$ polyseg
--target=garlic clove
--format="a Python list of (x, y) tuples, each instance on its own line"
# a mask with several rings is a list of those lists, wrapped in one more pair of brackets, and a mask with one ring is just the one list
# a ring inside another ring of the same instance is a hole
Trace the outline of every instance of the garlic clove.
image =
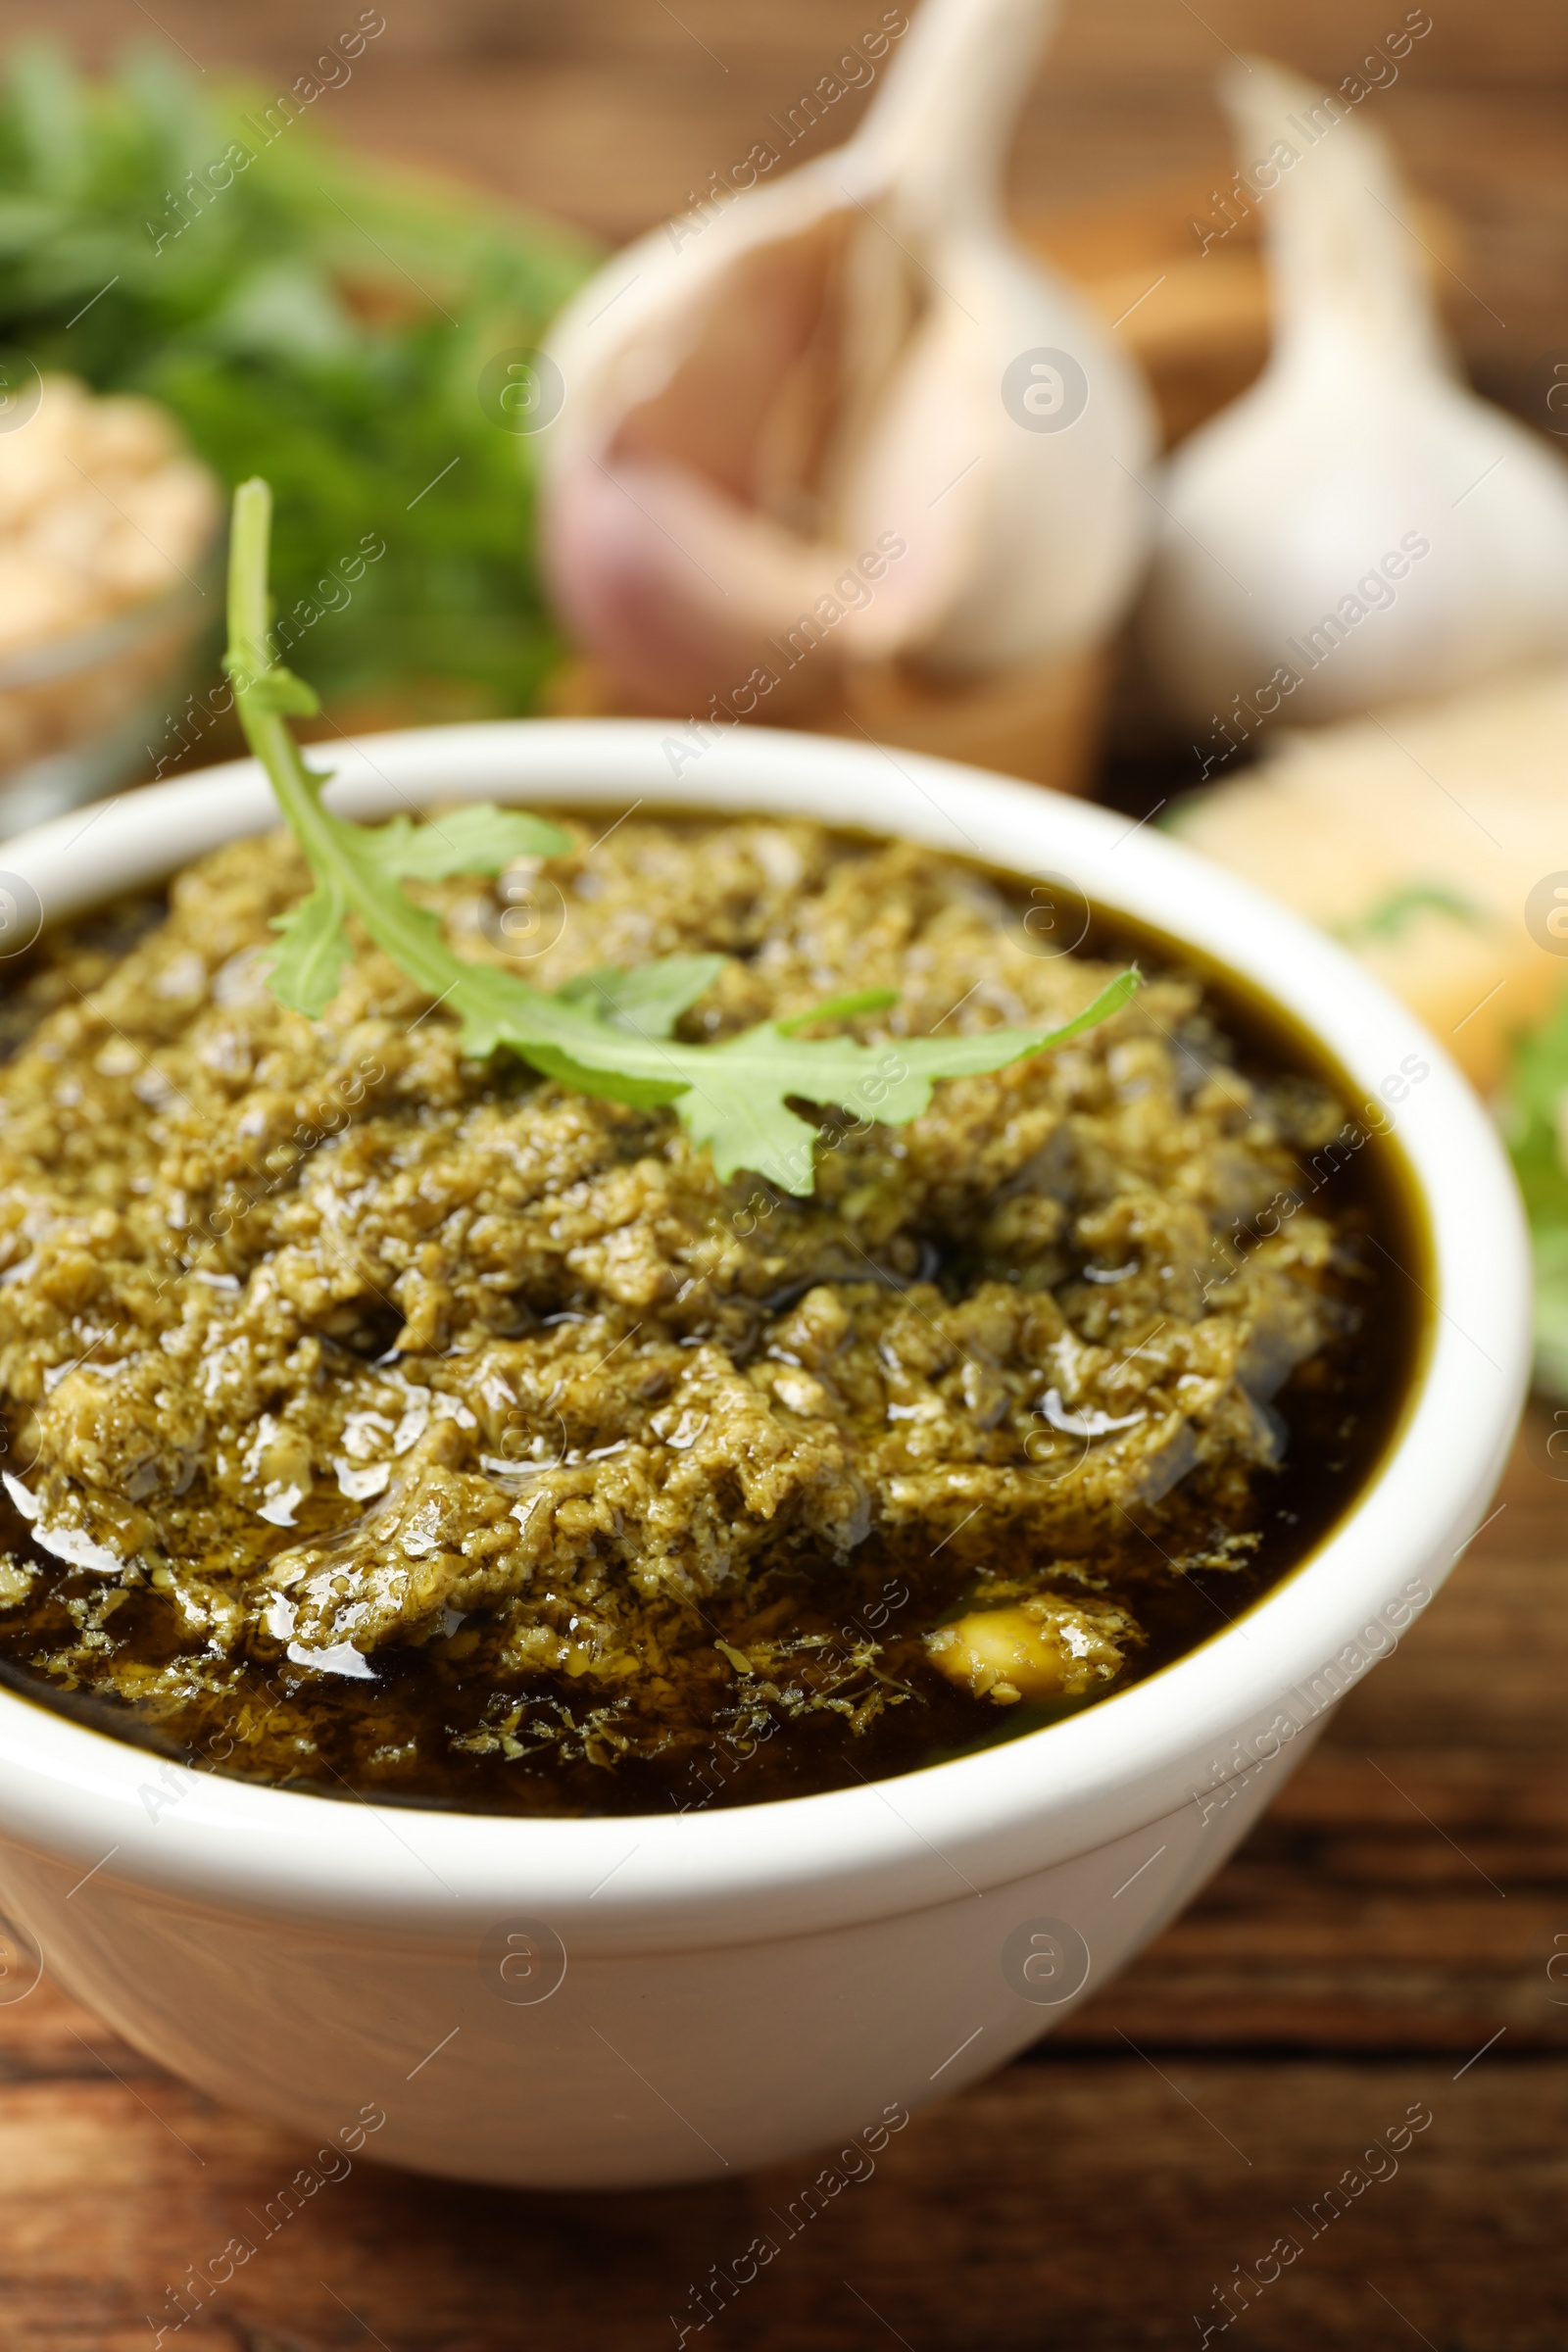
[(1167, 710), (1217, 747), (1282, 709), (1292, 723), (1332, 717), (1485, 678), (1568, 645), (1568, 469), (1533, 433), (1461, 383), (1422, 276), (1419, 246), (1401, 221), (1408, 204), (1382, 137), (1346, 106), (1265, 61), (1254, 60), (1224, 86), (1252, 172), (1278, 171), (1262, 201), (1276, 319), (1272, 356), (1260, 381), (1177, 450), (1159, 494), (1165, 509), (1139, 620), (1139, 648)]
[[(997, 180), (1049, 13), (1040, 0), (928, 0), (858, 134), (845, 148), (737, 197), (717, 219), (673, 220), (618, 257), (566, 309), (549, 340), (565, 400), (543, 436), (542, 533), (547, 573), (568, 623), (621, 688), (651, 708), (681, 710), (726, 698), (760, 670), (774, 717), (830, 698), (844, 663), (907, 656), (961, 675), (1075, 652), (1105, 633), (1130, 596), (1148, 538), (1148, 505), (1137, 478), (1153, 443), (1144, 387), (1085, 307), (1016, 246), (1002, 222)], [(1003, 405), (1005, 370), (1034, 352), (1067, 352), (1088, 401), (1057, 429), (1030, 429), (1032, 414)]]

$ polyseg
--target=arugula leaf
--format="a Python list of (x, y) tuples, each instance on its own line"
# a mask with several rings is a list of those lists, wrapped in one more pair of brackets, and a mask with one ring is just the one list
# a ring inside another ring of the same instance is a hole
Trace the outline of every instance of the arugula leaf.
[(352, 959), (353, 948), (345, 927), (348, 901), (335, 882), (329, 882), (313, 892), (285, 916), (273, 923), (283, 942), (267, 969), (270, 987), (282, 1003), (314, 1019), (319, 1017), (338, 991), (344, 966)]
[(696, 1142), (709, 1144), (718, 1175), (726, 1179), (741, 1168), (752, 1168), (793, 1194), (810, 1194), (813, 1182), (812, 1149), (818, 1129), (786, 1106), (789, 1096), (842, 1108), (863, 1119), (903, 1125), (925, 1111), (937, 1079), (987, 1073), (1084, 1032), (1126, 1004), (1139, 984), (1135, 971), (1119, 973), (1081, 1014), (1053, 1030), (1038, 1033), (1000, 1029), (948, 1039), (920, 1038), (868, 1046), (847, 1037), (808, 1043), (790, 1033), (799, 1021), (764, 1023), (721, 1043), (699, 1050), (703, 1066), (679, 1105), (679, 1115)]
[(562, 1002), (583, 1004), (611, 1024), (632, 1033), (662, 1039), (669, 1038), (680, 1015), (715, 981), (726, 960), (720, 954), (690, 956), (668, 956), (639, 967), (607, 966), (564, 983), (557, 995)]
[(802, 1013), (777, 1020), (774, 1025), (783, 1034), (792, 1036), (824, 1020), (849, 1018), (866, 1011), (885, 1009), (898, 1002), (898, 992), (890, 989), (871, 988), (825, 1001)]
[(373, 857), (386, 876), (437, 881), (461, 874), (493, 875), (517, 858), (568, 855), (573, 845), (570, 836), (558, 825), (528, 813), (486, 803), (466, 806), (437, 819), (418, 823), (400, 816), (367, 835), (367, 855)]
[(411, 903), (399, 885), (401, 875), (432, 880), (458, 871), (496, 871), (511, 856), (549, 854), (570, 843), (545, 820), (483, 807), (416, 826), (405, 817), (373, 829), (335, 816), (321, 802), (322, 777), (307, 767), (285, 722), (309, 690), (269, 657), (267, 576), (271, 492), (255, 478), (235, 493), (230, 552), (228, 667), (242, 725), (313, 870), (317, 889), (279, 925), (283, 938), (270, 982), (283, 1001), (316, 1015), (330, 1000), (349, 951), (343, 918), (352, 910), (373, 942), (461, 1021), (464, 1053), (481, 1059), (505, 1045), (541, 1072), (590, 1094), (646, 1107), (671, 1103), (694, 1142), (708, 1147), (722, 1180), (749, 1168), (799, 1198), (813, 1192), (815, 1129), (790, 1102), (839, 1106), (865, 1120), (905, 1123), (924, 1110), (938, 1079), (992, 1071), (1081, 1034), (1126, 1003), (1140, 982), (1136, 971), (1123, 971), (1078, 1015), (1057, 1027), (862, 1043), (851, 1037), (805, 1038), (802, 1029), (889, 1004), (887, 990), (861, 991), (710, 1045), (689, 1045), (672, 1035), (677, 1019), (715, 979), (724, 959), (714, 956), (672, 957), (630, 969), (605, 966), (551, 995), (494, 966), (467, 962), (448, 947), (437, 915)]

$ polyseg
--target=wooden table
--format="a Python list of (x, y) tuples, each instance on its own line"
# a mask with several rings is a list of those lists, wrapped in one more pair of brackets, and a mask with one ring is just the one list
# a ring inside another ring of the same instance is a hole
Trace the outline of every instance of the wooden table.
[[(1260, 1830), (1180, 1924), (1054, 2039), (979, 2088), (920, 2118), (713, 2326), (730, 2345), (1091, 2350), (1198, 2343), (1219, 2287), (1291, 2230), (1306, 2249), (1234, 2327), (1259, 2352), (1348, 2343), (1374, 2352), (1561, 2352), (1568, 2327), (1561, 2249), (1568, 2165), (1567, 1471), (1539, 1413), (1522, 1438), (1494, 1518), (1428, 1617), (1351, 1697)], [(338, 127), (384, 152), (446, 164), (616, 238), (675, 208), (882, 12), (863, 0), (386, 0), (387, 28), (333, 105)], [(748, 2243), (759, 2212), (799, 2192), (805, 2165), (711, 2187), (638, 2195), (523, 2197), (359, 2169), (314, 2201), (177, 2336), (185, 2352), (549, 2352), (671, 2344), (692, 2284)], [(38, 2352), (141, 2352), (172, 2311), (166, 2294), (272, 2196), (305, 2152), (279, 2131), (219, 2110), (149, 2066), (48, 1985), (0, 2010), (0, 2343)], [(1433, 0), (1434, 30), (1383, 106), (1420, 183), (1454, 209), (1471, 241), (1462, 335), (1473, 366), (1531, 414), (1543, 352), (1561, 344), (1568, 267), (1568, 17), (1553, 0)], [(1229, 164), (1209, 85), (1228, 49), (1266, 48), (1334, 79), (1404, 13), (1391, 1), (1074, 0), (1054, 71), (1030, 108), (1014, 174), (1021, 200), (1057, 206)], [(313, 0), (240, 11), (213, 0), (0, 0), (0, 36), (47, 28), (95, 63), (134, 34), (284, 87), (335, 25)], [(1313, 2239), (1299, 2218), (1414, 2104), (1435, 2119), (1384, 2179)]]
[[(1262, 1827), (1185, 1918), (1059, 2034), (986, 2084), (921, 2116), (714, 2324), (712, 2337), (737, 2347), (866, 2352), (890, 2337), (916, 2352), (1082, 2352), (1199, 2342), (1193, 2314), (1217, 2319), (1212, 2291), (1289, 2231), (1305, 2247), (1235, 2329), (1257, 2352), (1319, 2352), (1329, 2340), (1374, 2352), (1559, 2352), (1568, 2333), (1563, 2214), (1568, 2176), (1568, 1464), (1548, 1458), (1549, 1422), (1538, 1412), (1520, 1442), (1494, 1517), (1428, 1616), (1353, 1693)], [(195, 2352), (569, 2352), (672, 2345), (694, 2282), (737, 2253), (816, 2170), (801, 2163), (717, 2185), (643, 2194), (536, 2196), (448, 2185), (362, 2167), (319, 2192), (171, 2343)], [(34, 2352), (146, 2352), (172, 2287), (259, 2213), (310, 2151), (283, 2132), (216, 2107), (152, 2067), (47, 1985), (0, 2012), (0, 2341)], [(1433, 2117), (1385, 2178), (1310, 2238), (1310, 2209), (1411, 2106)]]

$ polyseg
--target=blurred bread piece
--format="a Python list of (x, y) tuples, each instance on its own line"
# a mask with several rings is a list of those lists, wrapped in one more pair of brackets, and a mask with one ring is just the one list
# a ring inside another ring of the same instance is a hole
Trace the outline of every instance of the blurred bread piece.
[(1526, 902), (1538, 882), (1568, 867), (1568, 669), (1555, 668), (1497, 681), (1446, 702), (1405, 706), (1332, 726), (1274, 736), (1256, 768), (1181, 803), (1170, 821), (1177, 836), (1335, 934), (1422, 1018), (1483, 1092), (1494, 1093), (1505, 1074), (1513, 1041), (1545, 1018), (1568, 981), (1568, 939), (1559, 954), (1541, 944), (1526, 919)]

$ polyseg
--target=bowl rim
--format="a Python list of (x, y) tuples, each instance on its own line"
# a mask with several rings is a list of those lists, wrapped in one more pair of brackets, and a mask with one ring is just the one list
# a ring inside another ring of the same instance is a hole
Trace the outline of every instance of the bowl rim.
[[(1340, 1691), (1393, 1645), (1451, 1567), (1500, 1473), (1527, 1384), (1530, 1350), (1528, 1244), (1513, 1176), (1483, 1105), (1418, 1020), (1330, 939), (1174, 839), (1099, 807), (920, 754), (836, 738), (702, 722), (526, 719), (410, 730), (311, 747), (331, 761), (335, 805), (368, 817), (451, 796), (806, 816), (911, 840), (1026, 874), (1069, 874), (1096, 904), (1188, 944), (1294, 1014), (1380, 1108), (1403, 1059), (1427, 1065), (1389, 1116), (1430, 1228), (1430, 1342), (1400, 1427), (1361, 1495), (1324, 1542), (1237, 1623), (1129, 1690), (1061, 1724), (889, 1781), (727, 1810), (544, 1821), (326, 1799), (175, 1766), (0, 1688), (0, 1838), (49, 1857), (74, 1879), (87, 1873), (199, 1910), (239, 1911), (446, 1945), (472, 1936), (508, 1909), (545, 1923), (586, 1952), (703, 1946), (813, 1932), (983, 1894), (990, 1888), (1150, 1827), (1307, 1736)], [(49, 920), (164, 876), (208, 849), (276, 822), (270, 791), (256, 762), (241, 760), (76, 810), (0, 845), (0, 865), (33, 886)]]

